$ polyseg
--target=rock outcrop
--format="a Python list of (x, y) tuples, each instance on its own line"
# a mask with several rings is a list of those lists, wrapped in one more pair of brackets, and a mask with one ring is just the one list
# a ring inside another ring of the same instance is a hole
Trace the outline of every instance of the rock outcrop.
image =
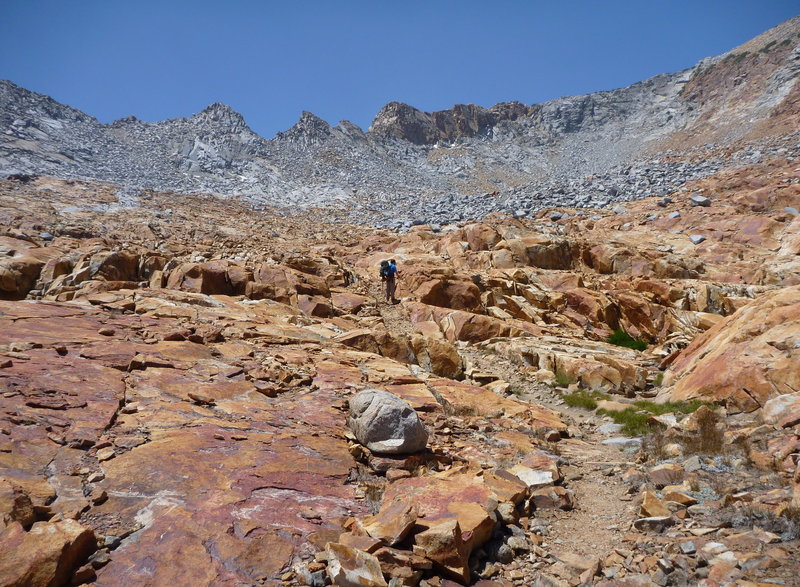
[(689, 347), (678, 356), (665, 377), (665, 384), (673, 384), (669, 396), (674, 402), (695, 398), (711, 401), (725, 401), (731, 406), (743, 411), (752, 411), (762, 407), (770, 400), (780, 395), (795, 393), (800, 387), (800, 285), (766, 293), (696, 338)]

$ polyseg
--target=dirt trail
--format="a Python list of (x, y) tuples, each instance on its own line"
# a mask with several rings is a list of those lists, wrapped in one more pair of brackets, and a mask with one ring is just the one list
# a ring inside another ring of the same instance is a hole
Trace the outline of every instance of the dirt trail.
[(462, 356), (476, 369), (499, 377), (510, 383), (518, 399), (554, 409), (571, 428), (573, 436), (554, 445), (567, 464), (562, 467), (566, 486), (575, 493), (576, 507), (571, 511), (549, 510), (542, 513), (541, 518), (550, 525), (547, 539), (554, 553), (571, 553), (586, 557), (604, 557), (618, 547), (623, 533), (628, 531), (636, 513), (632, 508), (632, 499), (626, 494), (627, 488), (620, 477), (631, 464), (632, 456), (601, 442), (609, 437), (596, 432), (596, 428), (606, 421), (583, 409), (567, 406), (562, 399), (562, 392), (548, 385), (533, 381), (518, 372), (518, 368), (509, 361), (501, 359), (474, 346), (462, 350)]
[(377, 309), (380, 313), (386, 327), (390, 332), (401, 335), (410, 336), (414, 334), (414, 329), (410, 321), (407, 311), (402, 303), (392, 304), (384, 301), (385, 297), (382, 283), (378, 282), (369, 285), (369, 294), (376, 299), (377, 305)]
[[(573, 511), (543, 510), (537, 517), (549, 526), (545, 539), (554, 555), (568, 554), (594, 558), (604, 558), (620, 545), (623, 533), (627, 532), (636, 516), (626, 486), (621, 480), (622, 473), (631, 466), (632, 456), (601, 442), (608, 437), (596, 432), (596, 428), (607, 421), (583, 409), (566, 406), (562, 398), (562, 392), (550, 386), (534, 381), (520, 373), (515, 365), (474, 345), (459, 350), (468, 366), (510, 382), (516, 398), (553, 409), (571, 427), (572, 437), (553, 445), (565, 462), (562, 467), (566, 486), (575, 493), (576, 507)], [(411, 335), (414, 329), (402, 304), (395, 305), (379, 302), (378, 307), (387, 329), (398, 334)], [(377, 284), (370, 291), (371, 295), (382, 294)]]

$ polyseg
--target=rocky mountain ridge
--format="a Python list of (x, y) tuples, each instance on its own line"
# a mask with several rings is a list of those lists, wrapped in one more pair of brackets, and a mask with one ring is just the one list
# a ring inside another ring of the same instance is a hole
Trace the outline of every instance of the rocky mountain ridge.
[[(378, 114), (367, 132), (346, 121), (334, 126), (305, 111), (294, 127), (267, 141), (249, 129), (241, 115), (218, 103), (190, 117), (147, 124), (131, 116), (106, 125), (81, 112), (5, 81), (0, 82), (0, 174), (34, 174), (106, 180), (134, 189), (154, 189), (245, 196), (254, 206), (352, 206), (354, 220), (399, 227), (417, 222), (445, 223), (499, 211), (525, 216), (547, 206), (581, 204), (596, 206), (667, 193), (689, 180), (715, 172), (732, 153), (739, 162), (762, 150), (798, 149), (793, 135), (800, 110), (798, 75), (800, 68), (800, 16), (777, 26), (744, 46), (679, 73), (659, 75), (626, 88), (555, 100), (534, 106), (511, 102), (487, 108), (460, 104), (449, 110), (426, 113), (399, 102), (388, 103)], [(713, 149), (721, 158), (717, 164), (698, 165), (692, 156)]]

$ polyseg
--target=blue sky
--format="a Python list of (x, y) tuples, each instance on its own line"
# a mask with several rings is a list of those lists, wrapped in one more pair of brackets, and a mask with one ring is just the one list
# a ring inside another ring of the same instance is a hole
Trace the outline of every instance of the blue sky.
[(305, 109), (334, 124), (344, 118), (366, 128), (381, 106), (395, 99), (427, 111), (449, 108), (456, 103), (473, 103), (488, 107), (500, 101), (516, 100), (529, 104), (560, 97), (622, 87), (659, 73), (683, 70), (706, 56), (721, 54), (800, 12), (799, 0), (691, 0), (453, 1), (329, 1), (85, 0), (1, 0), (0, 5), (0, 77), (80, 109), (105, 123), (131, 114), (148, 121), (187, 116), (218, 100), (242, 112), (251, 128), (268, 138), (294, 124)]

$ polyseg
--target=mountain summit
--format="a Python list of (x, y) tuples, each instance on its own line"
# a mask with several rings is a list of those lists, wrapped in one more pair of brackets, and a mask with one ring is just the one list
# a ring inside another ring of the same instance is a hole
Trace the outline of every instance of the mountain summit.
[[(69, 178), (95, 178), (134, 187), (247, 196), (254, 202), (291, 206), (339, 203), (346, 194), (360, 194), (348, 203), (375, 209), (369, 198), (379, 198), (384, 217), (407, 217), (415, 211), (428, 222), (456, 221), (463, 212), (479, 215), (498, 210), (524, 215), (542, 206), (565, 204), (601, 205), (667, 191), (684, 181), (716, 170), (717, 164), (680, 166), (681, 173), (668, 173), (661, 167), (674, 163), (678, 152), (738, 145), (792, 134), (800, 124), (800, 20), (797, 16), (724, 55), (705, 59), (686, 71), (660, 75), (621, 89), (559, 99), (533, 106), (511, 101), (486, 108), (469, 104), (429, 113), (399, 102), (390, 102), (379, 111), (367, 132), (348, 122), (333, 126), (309, 112), (303, 112), (296, 125), (268, 140), (253, 132), (239, 113), (217, 102), (191, 117), (150, 123), (130, 117), (106, 125), (73, 108), (5, 81), (0, 82), (0, 174), (44, 174)], [(671, 157), (657, 157), (668, 150)]]

